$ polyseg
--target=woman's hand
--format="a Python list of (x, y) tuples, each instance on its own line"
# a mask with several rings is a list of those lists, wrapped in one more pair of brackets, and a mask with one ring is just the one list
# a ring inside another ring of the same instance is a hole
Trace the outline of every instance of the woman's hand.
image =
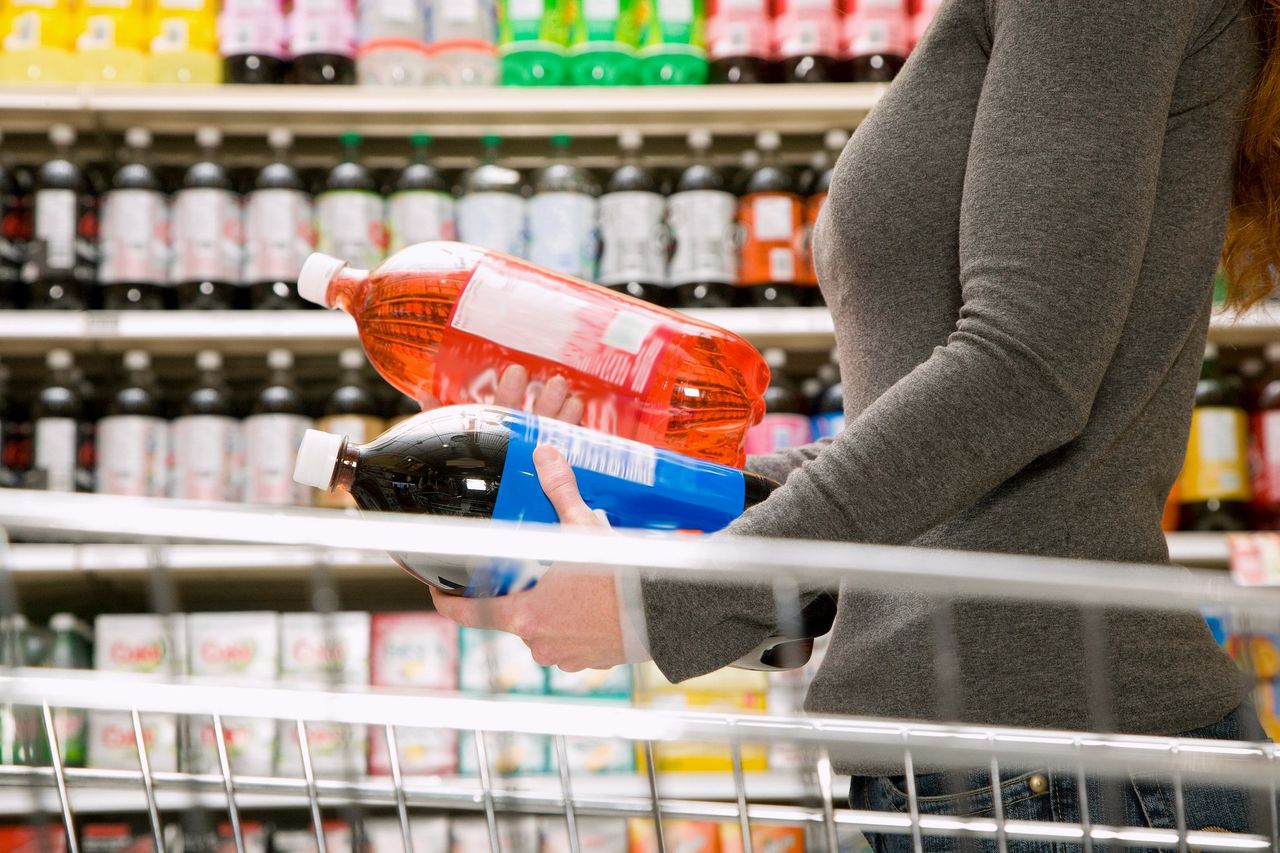
[[(584, 406), (579, 398), (570, 396), (569, 382), (560, 374), (545, 383), (530, 383), (527, 370), (522, 365), (514, 364), (506, 368), (499, 379), (493, 405), (516, 410), (525, 409), (537, 415), (575, 424), (580, 422), (584, 413)], [(441, 407), (441, 402), (432, 395), (417, 401), (424, 412)]]
[[(586, 669), (605, 669), (627, 662), (618, 593), (613, 572), (560, 571), (554, 566), (544, 574), (532, 590), (493, 598), (471, 599), (431, 589), (436, 609), (449, 619), (469, 628), (492, 628), (515, 634), (528, 645), (537, 664), (574, 672)], [(606, 528), (607, 524), (582, 501), (571, 466), (555, 448), (545, 446), (537, 448), (533, 457), (541, 485), (556, 510), (562, 525)], [(512, 372), (510, 368), (503, 376), (504, 383)]]

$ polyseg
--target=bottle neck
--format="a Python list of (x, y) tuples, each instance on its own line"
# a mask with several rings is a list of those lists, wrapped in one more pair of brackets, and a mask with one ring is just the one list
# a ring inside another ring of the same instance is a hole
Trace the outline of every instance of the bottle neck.
[(331, 491), (338, 490), (350, 492), (353, 486), (359, 462), (359, 449), (347, 439), (343, 444), (337, 458)]
[(331, 308), (338, 308), (349, 314), (355, 315), (357, 307), (362, 300), (368, 285), (368, 271), (343, 267), (330, 280), (326, 295), (326, 304)]

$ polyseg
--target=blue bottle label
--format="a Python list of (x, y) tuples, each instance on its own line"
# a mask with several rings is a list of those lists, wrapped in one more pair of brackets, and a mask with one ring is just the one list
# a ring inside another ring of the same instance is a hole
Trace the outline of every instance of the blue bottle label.
[(826, 413), (813, 416), (813, 430), (815, 438), (836, 437), (843, 431), (845, 424), (845, 415), (841, 413)]

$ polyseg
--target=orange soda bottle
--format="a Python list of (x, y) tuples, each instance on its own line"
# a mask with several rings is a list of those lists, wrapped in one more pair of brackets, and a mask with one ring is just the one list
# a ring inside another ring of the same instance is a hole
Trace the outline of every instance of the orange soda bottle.
[(454, 242), (430, 242), (410, 246), (390, 257), (373, 271), (349, 269), (346, 262), (317, 252), (306, 261), (298, 280), (298, 292), (306, 300), (353, 315), (370, 362), (396, 388), (417, 401), (432, 396), (445, 405), (493, 402), (501, 372), (510, 364), (521, 364), (529, 373), (531, 393), (558, 374), (568, 378), (571, 392), (584, 402), (586, 427), (723, 464), (741, 466), (745, 460), (744, 437), (762, 417), (769, 370), (761, 356), (742, 338), (713, 325), (500, 253)]

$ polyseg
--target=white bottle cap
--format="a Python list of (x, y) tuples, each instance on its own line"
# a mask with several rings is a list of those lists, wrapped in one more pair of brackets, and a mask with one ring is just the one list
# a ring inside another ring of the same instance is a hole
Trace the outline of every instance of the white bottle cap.
[(774, 130), (761, 130), (756, 137), (756, 147), (763, 151), (776, 151), (780, 146), (781, 141), (779, 133)]
[(86, 633), (87, 631), (85, 624), (75, 617), (74, 614), (62, 612), (51, 615), (49, 623), (49, 628), (56, 632), (75, 632)]
[(707, 129), (693, 129), (688, 134), (687, 140), (690, 147), (696, 149), (706, 149), (710, 147), (712, 140), (712, 135)]
[(330, 282), (346, 266), (347, 262), (322, 253), (311, 253), (304, 263), (297, 280), (297, 292), (303, 299), (326, 308), (331, 307), (326, 300)]
[(823, 171), (829, 165), (829, 156), (827, 152), (823, 151), (817, 151), (811, 155), (809, 163), (810, 167), (816, 171)]
[(216, 148), (222, 143), (222, 133), (219, 128), (211, 126), (205, 126), (197, 129), (195, 138), (198, 145), (203, 148)]
[(850, 138), (850, 134), (846, 131), (841, 129), (832, 129), (827, 131), (824, 137), (824, 146), (830, 150), (842, 150), (845, 146)]
[(212, 371), (221, 370), (223, 363), (222, 355), (217, 351), (211, 350), (203, 350), (198, 352), (195, 359), (197, 368), (202, 371)]
[(643, 146), (643, 136), (638, 130), (632, 129), (628, 129), (623, 131), (619, 136), (619, 147), (626, 151), (638, 151)]
[(1265, 368), (1263, 360), (1256, 357), (1251, 357), (1242, 361), (1239, 366), (1239, 371), (1244, 377), (1255, 378), (1261, 374)]
[(1280, 342), (1274, 342), (1267, 345), (1264, 352), (1266, 361), (1269, 362), (1280, 362)]
[(338, 359), (340, 368), (345, 369), (361, 369), (365, 364), (365, 357), (363, 351), (357, 348), (349, 348), (340, 351)]
[(55, 124), (50, 126), (49, 131), (49, 138), (52, 143), (57, 146), (68, 146), (74, 144), (77, 138), (75, 130), (69, 124)]
[(347, 436), (307, 429), (300, 445), (296, 459), (293, 479), (297, 483), (324, 490), (330, 490), (342, 448)]
[(282, 149), (291, 147), (293, 143), (293, 133), (287, 128), (273, 128), (268, 133), (267, 140), (270, 147), (274, 149)]
[(149, 148), (152, 143), (152, 135), (149, 129), (144, 127), (132, 127), (126, 130), (125, 137), (126, 144), (129, 148), (136, 149), (142, 149)]
[(46, 368), (53, 370), (66, 370), (71, 368), (74, 364), (74, 360), (72, 354), (69, 350), (62, 348), (57, 348), (49, 351), (46, 356)]
[(129, 350), (124, 353), (123, 360), (123, 364), (126, 369), (132, 371), (138, 371), (149, 370), (151, 363), (149, 352), (142, 350)]
[(266, 360), (268, 368), (274, 370), (287, 370), (292, 368), (294, 364), (294, 357), (291, 351), (284, 349), (272, 349), (267, 352)]
[(760, 152), (754, 149), (744, 149), (739, 156), (739, 164), (741, 169), (746, 170), (753, 170), (758, 167), (761, 161), (761, 157)]
[(772, 369), (780, 369), (785, 367), (787, 363), (787, 355), (785, 350), (780, 348), (768, 348), (763, 353), (763, 357), (767, 365)]

